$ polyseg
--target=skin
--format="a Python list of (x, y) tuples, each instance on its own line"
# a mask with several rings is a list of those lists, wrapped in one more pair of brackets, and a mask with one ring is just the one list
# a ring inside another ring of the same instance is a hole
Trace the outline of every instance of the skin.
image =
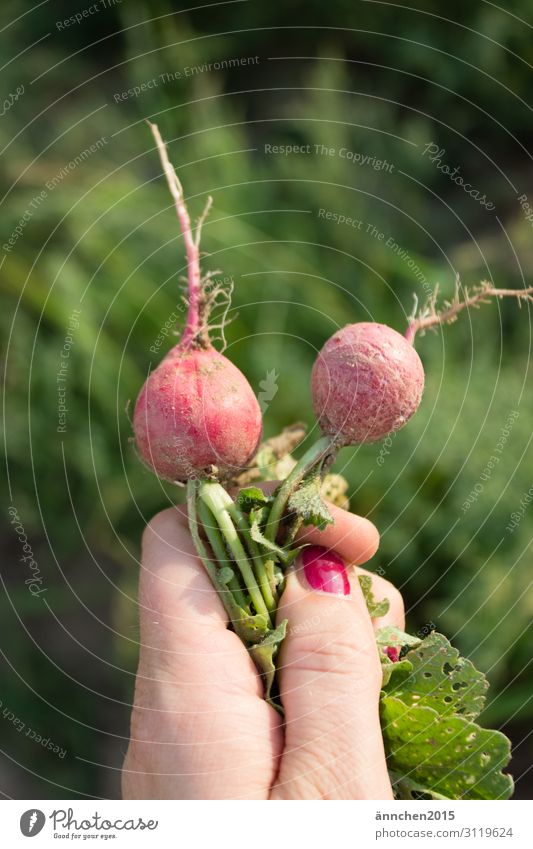
[[(139, 593), (141, 645), (131, 724), (131, 739), (123, 767), (123, 797), (131, 799), (392, 799), (378, 717), (378, 704), (381, 673), (372, 629), (389, 623), (404, 628), (403, 604), (399, 592), (380, 576), (372, 575), (376, 598), (388, 597), (392, 605), (387, 616), (371, 622), (354, 570), (350, 568), (351, 595), (339, 596), (313, 591), (297, 568), (289, 575), (278, 618), (289, 617), (290, 629), (282, 648), (280, 686), (287, 719), (283, 728), (277, 712), (262, 700), (260, 682), (250, 658), (237, 636), (228, 630), (224, 610), (195, 553), (182, 510), (173, 507), (156, 515), (145, 529)], [(334, 549), (348, 564), (360, 565), (376, 553), (380, 537), (372, 522), (332, 506), (335, 523), (324, 531), (306, 530), (304, 540)]]

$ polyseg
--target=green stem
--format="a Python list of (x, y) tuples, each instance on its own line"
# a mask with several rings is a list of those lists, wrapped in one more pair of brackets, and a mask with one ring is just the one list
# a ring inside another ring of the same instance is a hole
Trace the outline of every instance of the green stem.
[(237, 528), (244, 537), (252, 562), (253, 569), (262, 592), (265, 603), (270, 613), (275, 613), (277, 606), (277, 598), (275, 590), (272, 586), (265, 566), (265, 562), (260, 552), (259, 547), (251, 535), (250, 527), (246, 518), (234, 502), (230, 498), (231, 504), (228, 504), (228, 510)]
[(281, 484), (272, 506), (265, 531), (265, 537), (275, 543), (278, 532), (280, 522), (290, 497), (310, 470), (324, 461), (331, 454), (335, 455), (337, 450), (331, 437), (325, 436), (319, 439), (302, 457), (289, 475)]
[[(231, 562), (227, 555), (221, 535), (217, 525), (215, 527), (215, 519), (205, 503), (199, 499), (197, 506), (198, 513), (213, 553), (219, 567), (224, 566), (231, 567)], [(235, 575), (226, 585), (239, 605), (248, 612), (248, 606), (243, 592)]]
[(227, 498), (230, 498), (222, 486), (216, 482), (202, 481), (199, 485), (198, 491), (200, 499), (205, 503), (213, 515), (228, 546), (240, 570), (244, 583), (254, 605), (256, 613), (265, 615), (270, 627), (272, 625), (269, 612), (259, 588), (253, 571), (241, 542), (229, 511)]
[(286, 548), (292, 545), (295, 540), (296, 536), (298, 532), (302, 526), (303, 520), (300, 516), (296, 516), (292, 521), (289, 526), (286, 535), (284, 536), (283, 543)]
[(221, 502), (226, 508), (237, 529), (245, 539), (247, 548), (250, 556), (253, 570), (258, 584), (262, 592), (265, 603), (269, 613), (275, 613), (277, 606), (277, 597), (275, 591), (273, 591), (265, 565), (264, 560), (261, 554), (259, 547), (251, 535), (249, 524), (245, 516), (235, 503), (229, 494), (221, 486), (219, 494)]
[(235, 610), (229, 593), (227, 587), (220, 582), (217, 572), (217, 568), (210, 558), (205, 545), (199, 534), (199, 526), (196, 507), (197, 483), (194, 481), (188, 481), (187, 486), (187, 501), (189, 529), (197, 552), (212, 582), (220, 597), (226, 611), (231, 621), (234, 621), (235, 615)]
[[(275, 563), (271, 558), (267, 558), (264, 564), (265, 570), (271, 590), (273, 596), (276, 600), (278, 599), (278, 586), (276, 582), (276, 579), (274, 567)], [(277, 607), (277, 601), (276, 602)]]

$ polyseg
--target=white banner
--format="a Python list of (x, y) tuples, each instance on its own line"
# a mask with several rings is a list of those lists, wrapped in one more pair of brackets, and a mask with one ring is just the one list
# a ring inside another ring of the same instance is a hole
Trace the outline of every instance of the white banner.
[(389, 802), (357, 801), (319, 803), (315, 801), (290, 802), (118, 801), (10, 801), (3, 801), (0, 808), (1, 844), (8, 849), (21, 846), (45, 847), (69, 844), (154, 847), (232, 849), (247, 847), (251, 849), (327, 849), (406, 846), (412, 849), (438, 847), (523, 847), (529, 849), (533, 846), (533, 829), (531, 823), (531, 803), (523, 801), (495, 802)]

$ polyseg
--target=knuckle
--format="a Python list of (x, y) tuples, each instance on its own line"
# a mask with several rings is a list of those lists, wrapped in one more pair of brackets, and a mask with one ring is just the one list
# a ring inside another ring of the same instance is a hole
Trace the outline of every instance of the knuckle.
[(297, 633), (291, 631), (286, 651), (282, 651), (281, 664), (287, 674), (294, 672), (308, 674), (319, 677), (326, 675), (353, 683), (359, 679), (363, 680), (369, 685), (379, 681), (381, 674), (378, 657), (373, 636), (370, 640), (355, 627), (341, 630), (331, 627)]

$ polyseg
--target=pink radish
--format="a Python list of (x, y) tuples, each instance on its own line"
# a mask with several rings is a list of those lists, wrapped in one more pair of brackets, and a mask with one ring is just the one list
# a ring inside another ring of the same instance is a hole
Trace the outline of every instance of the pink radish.
[(261, 436), (262, 422), (259, 404), (247, 380), (231, 361), (214, 349), (210, 343), (207, 324), (209, 307), (200, 273), (199, 248), (201, 225), (210, 205), (210, 199), (193, 238), (190, 220), (184, 201), (182, 189), (156, 125), (151, 125), (174, 201), (186, 248), (188, 269), (188, 315), (183, 337), (147, 379), (136, 401), (133, 424), (137, 448), (142, 459), (160, 477), (175, 481), (184, 481), (215, 474), (221, 478), (245, 467), (256, 452)]
[(398, 332), (383, 324), (363, 322), (346, 326), (336, 333), (325, 343), (314, 364), (312, 375), (312, 393), (314, 410), (324, 433), (333, 437), (339, 446), (374, 442), (401, 428), (418, 409), (424, 386), (424, 371), (420, 358), (410, 342)]
[(216, 467), (220, 477), (235, 473), (247, 464), (256, 452), (261, 434), (261, 412), (256, 398), (249, 384), (234, 364), (211, 347), (204, 349), (186, 349), (181, 344), (173, 348), (144, 384), (137, 401), (134, 414), (134, 429), (138, 450), (145, 463), (152, 467), (159, 477), (180, 481), (209, 474)]
[(337, 332), (325, 343), (314, 364), (312, 375), (312, 393), (314, 410), (323, 431), (337, 447), (375, 442), (398, 430), (414, 415), (420, 403), (424, 387), (424, 370), (420, 359), (413, 346), (416, 334), (443, 324), (453, 323), (462, 310), (478, 306), (492, 298), (515, 297), (519, 303), (533, 300), (533, 286), (520, 290), (496, 288), (486, 281), (472, 290), (464, 289), (462, 293), (460, 283), (457, 279), (455, 295), (451, 301), (446, 301), (441, 312), (436, 309), (438, 290), (437, 286), (418, 315), (414, 314), (410, 319), (405, 336), (383, 324), (364, 322), (348, 325)]

